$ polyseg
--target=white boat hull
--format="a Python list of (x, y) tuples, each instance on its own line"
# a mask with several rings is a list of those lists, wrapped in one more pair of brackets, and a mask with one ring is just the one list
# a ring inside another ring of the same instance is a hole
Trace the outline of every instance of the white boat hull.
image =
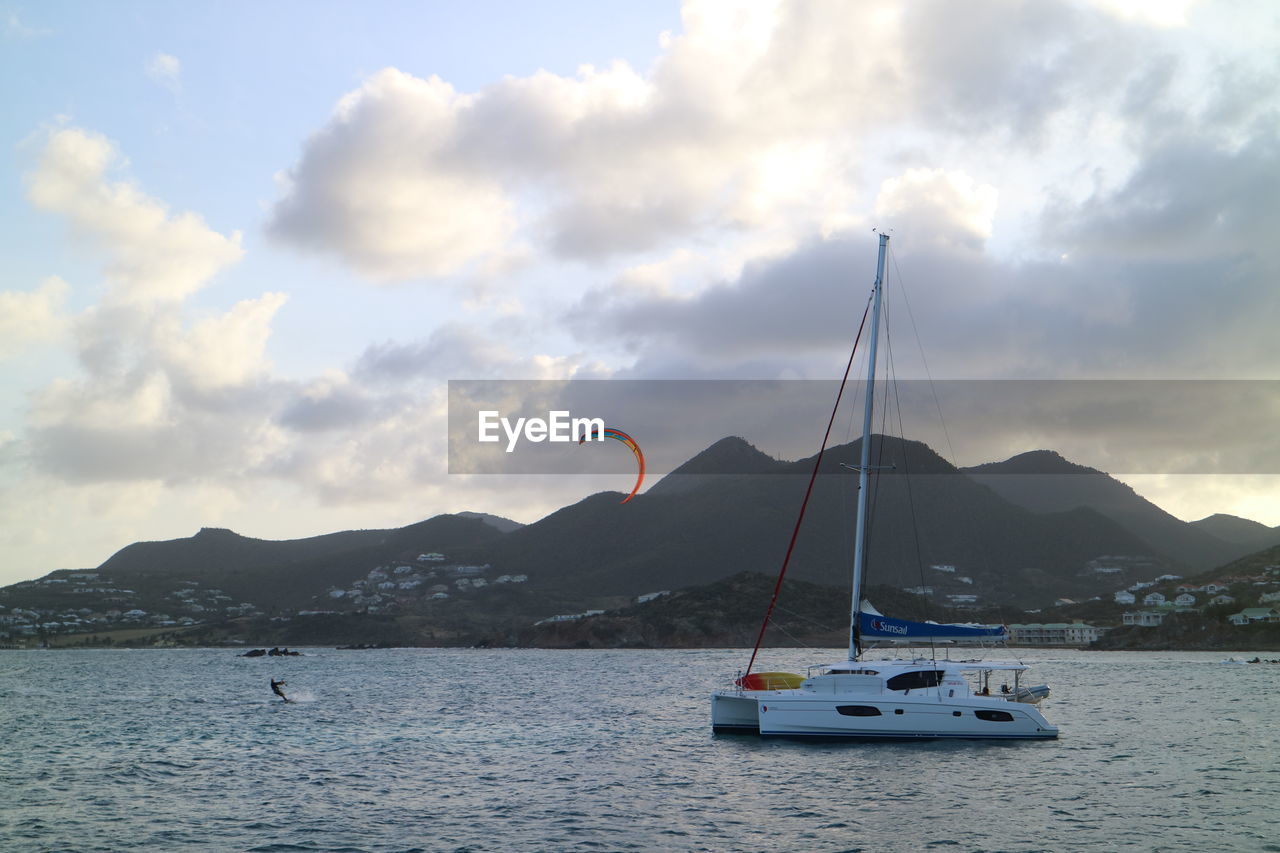
[(950, 699), (932, 695), (875, 698), (862, 694), (818, 694), (805, 690), (760, 692), (726, 690), (712, 695), (713, 732), (722, 733), (749, 733), (767, 737), (883, 740), (954, 739), (1056, 739), (1059, 730), (1047, 722), (1034, 706), (1002, 699), (972, 696)]
[(740, 692), (724, 691), (712, 694), (712, 719), (714, 732), (725, 734), (759, 734), (758, 701), (752, 695)]

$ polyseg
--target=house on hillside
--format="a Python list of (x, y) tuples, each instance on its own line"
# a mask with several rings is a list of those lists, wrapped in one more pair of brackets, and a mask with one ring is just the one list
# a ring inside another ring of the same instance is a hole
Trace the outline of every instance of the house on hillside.
[(1153, 592), (1146, 595), (1143, 599), (1144, 605), (1152, 606), (1167, 603), (1164, 595), (1158, 592)]
[(1166, 614), (1160, 611), (1140, 611), (1138, 612), (1125, 612), (1122, 617), (1124, 625), (1131, 625), (1145, 627), (1152, 627), (1161, 626)]
[(1209, 604), (1214, 605), (1230, 604), (1235, 602), (1235, 598), (1226, 594), (1220, 594), (1209, 600)]
[(1184, 592), (1174, 600), (1174, 604), (1179, 607), (1194, 607), (1196, 603), (1196, 597), (1188, 593)]
[(1135, 603), (1136, 599), (1135, 595), (1131, 592), (1122, 590), (1114, 593), (1114, 599), (1115, 603), (1130, 605)]
[(1280, 621), (1280, 613), (1275, 608), (1265, 607), (1247, 608), (1228, 617), (1232, 624), (1239, 625), (1262, 622), (1274, 623)]

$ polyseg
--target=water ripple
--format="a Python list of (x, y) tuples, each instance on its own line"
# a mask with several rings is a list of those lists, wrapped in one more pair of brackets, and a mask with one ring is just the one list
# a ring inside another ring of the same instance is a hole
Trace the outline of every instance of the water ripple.
[[(797, 744), (708, 734), (708, 690), (742, 665), (741, 652), (435, 650), (329, 651), (278, 661), (245, 660), (221, 650), (135, 652), (5, 652), (6, 671), (0, 674), (0, 715), (7, 727), (0, 753), (0, 851), (230, 850), (389, 853), (513, 850), (804, 850), (809, 851), (1274, 850), (1280, 827), (1271, 810), (1280, 792), (1280, 743), (1267, 673), (1216, 666), (1216, 655), (1056, 654), (1036, 670), (1055, 690), (1046, 712), (1065, 731), (1061, 741), (1044, 743)], [(283, 704), (269, 693), (268, 678), (285, 676), (307, 702)], [(779, 669), (798, 668), (825, 656), (778, 650)], [(1232, 698), (1228, 720), (1213, 696)]]

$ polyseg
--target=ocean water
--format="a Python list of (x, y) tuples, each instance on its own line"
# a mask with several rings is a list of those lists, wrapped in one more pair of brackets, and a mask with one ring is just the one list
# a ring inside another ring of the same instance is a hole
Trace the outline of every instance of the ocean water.
[[(239, 658), (232, 650), (62, 651), (0, 652), (0, 850), (7, 851), (669, 851), (1048, 851), (1111, 850), (1280, 851), (1280, 665), (1222, 666), (1223, 654), (1026, 652), (1035, 679), (1053, 686), (1044, 711), (1064, 732), (1058, 741), (1013, 743), (812, 744), (710, 734), (708, 693), (746, 663), (743, 651), (312, 650), (297, 658)], [(843, 657), (839, 651), (769, 651), (765, 669), (794, 669)], [(269, 678), (285, 679), (295, 702), (283, 704), (269, 690)]]

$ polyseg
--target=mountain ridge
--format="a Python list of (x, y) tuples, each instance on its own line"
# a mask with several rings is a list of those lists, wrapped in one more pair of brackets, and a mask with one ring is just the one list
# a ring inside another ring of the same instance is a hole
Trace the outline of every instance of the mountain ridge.
[[(343, 531), (295, 540), (261, 540), (211, 526), (183, 539), (131, 543), (88, 572), (112, 606), (164, 613), (195, 601), (182, 588), (199, 589), (204, 605), (223, 595), (243, 614), (303, 611), (380, 614), (401, 613), (415, 624), (434, 625), (432, 637), (465, 637), (476, 626), (502, 619), (527, 620), (626, 602), (642, 594), (704, 586), (744, 572), (777, 575), (816, 456), (790, 461), (773, 459), (740, 437), (729, 436), (712, 444), (624, 506), (621, 492), (591, 494), (526, 525), (478, 512), (439, 515), (401, 528)], [(868, 580), (888, 588), (928, 590), (937, 606), (973, 599), (979, 607), (1039, 607), (1061, 598), (1082, 600), (1167, 574), (1192, 575), (1198, 567), (1151, 543), (1150, 515), (1166, 526), (1171, 518), (1127, 486), (1051, 451), (1035, 451), (969, 469), (958, 469), (921, 442), (875, 435), (870, 457), (881, 470), (872, 497), (873, 526), (868, 545)], [(823, 587), (845, 587), (852, 553), (851, 519), (858, 478), (848, 469), (860, 456), (861, 440), (829, 448), (822, 459), (808, 515), (797, 539), (790, 577)], [(1016, 484), (1040, 477), (1039, 487), (1060, 492), (1022, 505)], [(53, 580), (16, 584), (29, 596), (42, 584), (65, 581), (71, 572), (63, 569)], [(1175, 518), (1204, 543), (1210, 534)]]

